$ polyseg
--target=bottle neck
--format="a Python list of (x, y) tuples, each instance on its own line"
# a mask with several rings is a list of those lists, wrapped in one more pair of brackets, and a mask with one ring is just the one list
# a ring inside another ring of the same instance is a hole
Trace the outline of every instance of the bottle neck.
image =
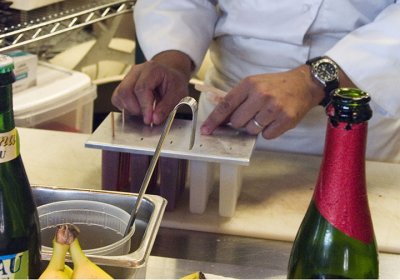
[(340, 122), (335, 126), (329, 121), (326, 133), (325, 149), (319, 176), (314, 194), (314, 201), (318, 209), (324, 218), (334, 226), (351, 237), (367, 243), (373, 241), (373, 228), (368, 204), (365, 171), (365, 158), (367, 131), (367, 122), (353, 124), (350, 129), (348, 123)]
[(12, 84), (8, 84), (4, 85), (0, 85), (0, 133), (5, 132), (7, 132), (15, 128), (14, 118), (13, 111), (13, 103)]

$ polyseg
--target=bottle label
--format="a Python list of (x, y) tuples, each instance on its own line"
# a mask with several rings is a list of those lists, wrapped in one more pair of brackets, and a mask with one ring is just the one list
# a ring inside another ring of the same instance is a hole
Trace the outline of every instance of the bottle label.
[(4, 255), (0, 256), (0, 279), (28, 279), (29, 255), (28, 249), (27, 251), (14, 254)]
[(18, 156), (19, 156), (19, 147), (18, 134), (16, 129), (14, 127), (14, 129), (8, 132), (4, 133), (0, 133), (0, 163), (2, 163), (10, 161), (14, 159)]

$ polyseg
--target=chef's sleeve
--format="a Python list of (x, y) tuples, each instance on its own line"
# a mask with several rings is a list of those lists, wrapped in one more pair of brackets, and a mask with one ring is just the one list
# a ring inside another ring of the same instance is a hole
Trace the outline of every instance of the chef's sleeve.
[(326, 54), (337, 62), (344, 71), (355, 84), (356, 86), (369, 93), (374, 103), (378, 106), (380, 113), (390, 118), (396, 118), (400, 117), (400, 2), (389, 6), (378, 15), (374, 21), (357, 29), (346, 36), (331, 48)]
[(144, 54), (146, 59), (150, 59), (157, 54), (167, 50), (177, 50), (186, 54), (191, 58), (195, 65), (197, 70), (200, 66), (214, 34), (214, 29), (218, 14), (215, 1), (209, 0), (138, 0), (134, 9), (134, 18), (137, 38)]

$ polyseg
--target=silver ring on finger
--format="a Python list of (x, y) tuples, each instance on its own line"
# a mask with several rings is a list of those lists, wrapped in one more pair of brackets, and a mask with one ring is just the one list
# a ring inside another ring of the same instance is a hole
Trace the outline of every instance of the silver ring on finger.
[(252, 121), (254, 124), (256, 126), (261, 129), (264, 129), (264, 126), (259, 123), (254, 117), (252, 120)]

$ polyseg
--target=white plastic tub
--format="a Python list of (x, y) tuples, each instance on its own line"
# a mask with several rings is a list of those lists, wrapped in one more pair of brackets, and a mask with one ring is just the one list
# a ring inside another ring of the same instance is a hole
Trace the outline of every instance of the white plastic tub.
[(64, 0), (12, 0), (13, 3), (11, 7), (12, 8), (19, 10), (27, 11), (31, 10), (45, 6), (58, 2), (62, 1)]
[(37, 86), (28, 89), (14, 94), (13, 100), (14, 108), (14, 117), (17, 126), (76, 132), (88, 133), (92, 133), (93, 111), (93, 103), (97, 96), (97, 90), (95, 85), (92, 85), (91, 80), (87, 75), (80, 72), (68, 70), (49, 64), (40, 62), (38, 67), (37, 80)]

